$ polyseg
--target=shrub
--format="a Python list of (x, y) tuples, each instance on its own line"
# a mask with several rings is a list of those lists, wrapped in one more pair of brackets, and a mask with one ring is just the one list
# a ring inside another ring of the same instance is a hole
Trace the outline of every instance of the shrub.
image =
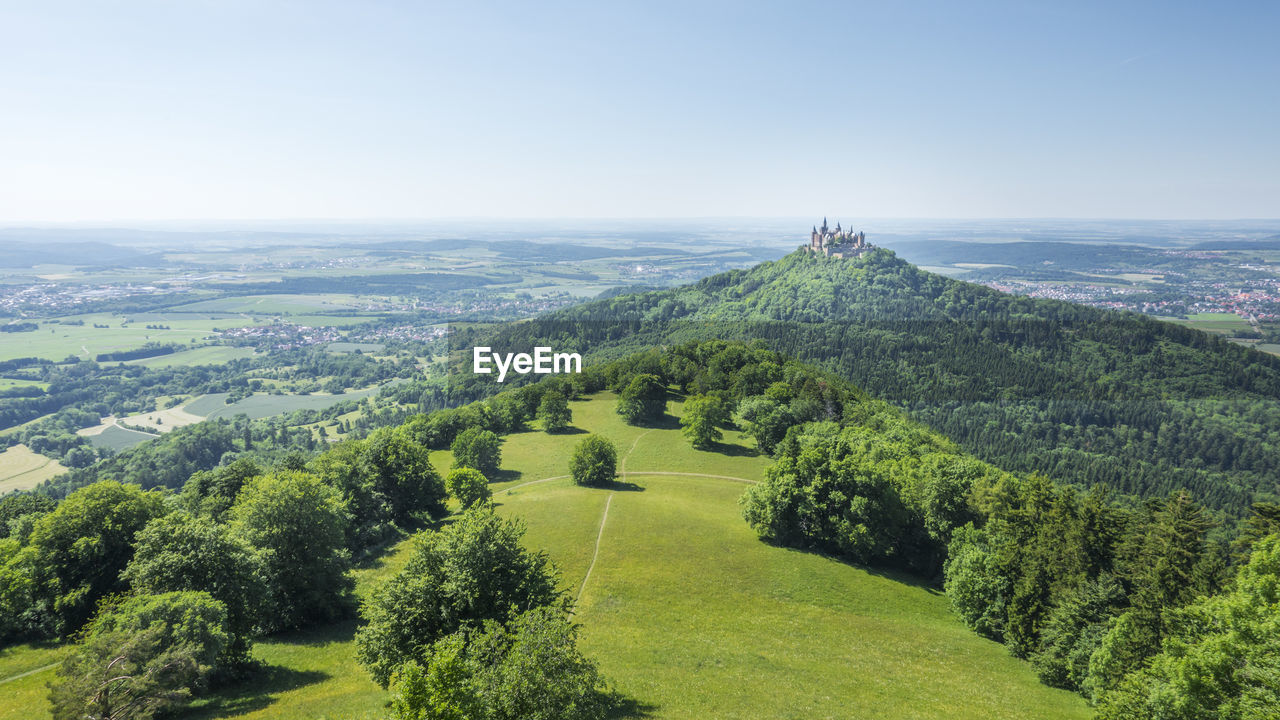
[(572, 420), (572, 413), (568, 405), (567, 398), (560, 391), (552, 389), (544, 393), (537, 410), (537, 417), (542, 421), (544, 430), (548, 433), (560, 432), (568, 428)]
[(482, 473), (472, 468), (456, 468), (450, 472), (446, 482), (450, 493), (466, 508), (489, 500), (491, 496), (487, 480)]
[(617, 452), (613, 443), (602, 436), (592, 434), (584, 439), (575, 447), (570, 460), (570, 470), (574, 484), (588, 486), (602, 486), (614, 481), (616, 476)]
[(653, 374), (641, 373), (632, 378), (620, 395), (616, 410), (629, 424), (642, 424), (659, 420), (666, 413), (666, 389), (660, 378)]
[(453, 462), (454, 467), (468, 467), (478, 470), (487, 477), (493, 477), (499, 469), (501, 456), (500, 438), (493, 431), (476, 428), (469, 428), (459, 434), (452, 444)]
[(517, 521), (499, 518), (490, 507), (473, 507), (445, 529), (420, 533), (412, 556), (404, 568), (371, 595), (360, 610), (366, 623), (356, 635), (357, 657), (381, 686), (386, 687), (394, 670), (410, 660), (425, 661), (424, 650), (440, 639), (465, 627), (478, 628), (487, 620), (506, 622), (522, 611), (553, 603), (559, 598), (552, 570), (545, 554), (527, 551), (520, 542), (525, 528)]

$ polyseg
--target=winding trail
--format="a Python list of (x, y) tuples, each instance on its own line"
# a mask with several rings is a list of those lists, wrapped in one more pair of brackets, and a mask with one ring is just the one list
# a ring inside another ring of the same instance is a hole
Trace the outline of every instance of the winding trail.
[(590, 578), (597, 561), (604, 529), (612, 499), (614, 493), (610, 493), (606, 500), (606, 504), (601, 519), (592, 560), (581, 584), (574, 603), (575, 611)]
[(629, 474), (638, 475), (677, 476), (699, 477), (703, 478), (720, 479), (753, 485), (758, 483), (759, 481), (739, 477), (723, 475), (672, 471), (634, 471)]
[[(594, 550), (591, 562), (580, 586), (574, 604), (575, 610), (584, 592), (598, 559), (600, 547), (611, 503), (614, 493), (610, 492), (607, 498), (600, 522)], [(654, 430), (650, 429), (638, 435), (619, 465), (619, 477), (625, 479), (627, 475), (625, 468), (627, 461), (638, 445), (639, 441)]]
[(561, 475), (525, 482), (505, 489), (501, 492), (510, 492), (514, 490), (532, 485), (554, 481), (571, 477), (570, 475)]
[(619, 467), (619, 474), (624, 480), (627, 474), (625, 469), (627, 460), (637, 447), (640, 440), (653, 431), (653, 429), (649, 429), (637, 436), (634, 441), (632, 446), (622, 460)]
[(48, 665), (17, 674), (0, 680), (0, 684), (3, 684), (46, 671), (59, 667), (60, 663), (54, 663)]

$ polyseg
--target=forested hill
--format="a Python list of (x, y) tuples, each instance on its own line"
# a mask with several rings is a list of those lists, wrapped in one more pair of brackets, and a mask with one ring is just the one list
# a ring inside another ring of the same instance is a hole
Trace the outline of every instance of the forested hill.
[(1086, 486), (1101, 483), (1138, 496), (1161, 496), (1185, 487), (1206, 504), (1238, 516), (1255, 500), (1276, 499), (1280, 452), (1280, 359), (1238, 346), (1202, 332), (1140, 316), (1054, 301), (1014, 296), (920, 270), (883, 248), (858, 259), (834, 259), (798, 252), (750, 269), (719, 274), (680, 288), (615, 297), (576, 306), (503, 331), (493, 343), (528, 348), (533, 341), (602, 356), (663, 343), (710, 337), (763, 339), (777, 350), (823, 364), (874, 394), (897, 404), (982, 458), (1011, 471), (1041, 471), (1057, 479)]

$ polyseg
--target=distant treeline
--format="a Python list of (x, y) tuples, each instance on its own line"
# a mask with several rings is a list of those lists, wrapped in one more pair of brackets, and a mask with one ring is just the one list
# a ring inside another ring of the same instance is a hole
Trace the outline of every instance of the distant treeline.
[(26, 332), (30, 332), (38, 330), (38, 324), (31, 322), (19, 322), (0, 325), (0, 332), (13, 333)]
[(405, 273), (334, 277), (324, 276), (285, 278), (280, 281), (237, 284), (217, 284), (206, 286), (210, 289), (230, 292), (236, 295), (257, 294), (299, 294), (322, 293), (410, 295), (425, 292), (445, 292), (479, 288), (489, 285), (498, 285), (519, 283), (523, 277), (513, 274), (482, 275), (441, 273)]
[(171, 354), (182, 348), (172, 345), (159, 345), (149, 344), (137, 349), (96, 354), (95, 360), (100, 363), (105, 362), (127, 361), (161, 356)]

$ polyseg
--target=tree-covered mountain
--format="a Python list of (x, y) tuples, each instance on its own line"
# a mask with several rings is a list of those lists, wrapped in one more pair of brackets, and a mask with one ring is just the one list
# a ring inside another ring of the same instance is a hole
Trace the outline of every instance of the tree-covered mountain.
[[(830, 258), (800, 252), (745, 270), (723, 273), (683, 287), (598, 300), (486, 334), (491, 345), (524, 351), (536, 344), (607, 358), (657, 344), (711, 338), (760, 338), (777, 350), (826, 366), (877, 396), (897, 404), (985, 460), (1012, 471), (1039, 471), (1065, 482), (1088, 486), (1100, 483), (1142, 497), (1162, 497), (1184, 488), (1209, 506), (1238, 517), (1256, 500), (1276, 500), (1280, 461), (1280, 360), (1208, 334), (1146, 317), (1055, 301), (1015, 296), (926, 272), (881, 249), (855, 259)], [(463, 333), (455, 347), (468, 347), (475, 338)]]

